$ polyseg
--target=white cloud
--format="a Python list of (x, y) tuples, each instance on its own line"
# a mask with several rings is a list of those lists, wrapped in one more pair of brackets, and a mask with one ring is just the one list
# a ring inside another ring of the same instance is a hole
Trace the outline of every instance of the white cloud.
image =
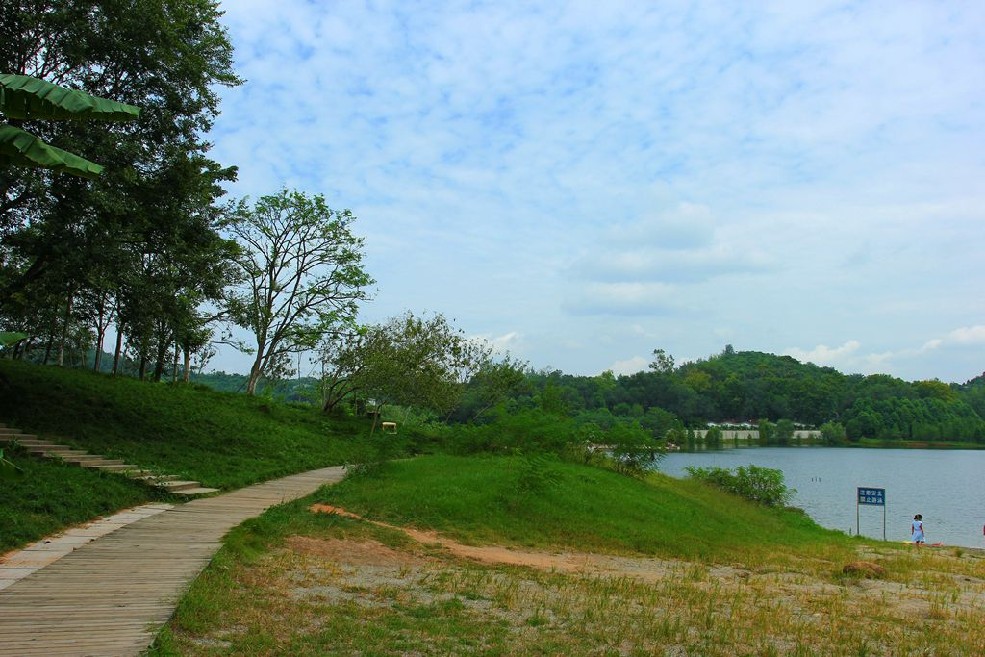
[(851, 340), (837, 347), (832, 347), (822, 344), (816, 346), (812, 349), (807, 351), (797, 348), (788, 348), (783, 353), (803, 362), (823, 366), (845, 367), (848, 363), (856, 363), (858, 359), (858, 352), (861, 346), (860, 342), (856, 340)]
[[(589, 372), (659, 345), (678, 355), (717, 353), (725, 334), (735, 348), (778, 352), (788, 345), (820, 345), (799, 350), (805, 358), (923, 378), (960, 379), (980, 361), (985, 205), (985, 103), (983, 3), (706, 2), (698, 12), (690, 2), (573, 2), (563, 7), (516, 2), (380, 3), (228, 0), (222, 3), (244, 86), (223, 91), (222, 113), (211, 136), (217, 161), (239, 166), (240, 180), (229, 188), (233, 197), (268, 194), (283, 185), (326, 194), (331, 206), (352, 208), (367, 236), (367, 258), (381, 291), (368, 315), (380, 318), (425, 306), (454, 317), (468, 333), (523, 336), (510, 344), (535, 366), (550, 361), (566, 372)], [(626, 335), (626, 317), (644, 325), (646, 336)]]
[(523, 338), (519, 332), (513, 331), (502, 335), (492, 336), (487, 334), (471, 336), (475, 339), (489, 344), (495, 352), (502, 355), (513, 352), (522, 345)]
[(945, 341), (949, 343), (964, 344), (985, 344), (985, 325), (977, 325), (973, 326), (958, 328), (948, 334)]
[(620, 315), (651, 315), (671, 312), (677, 305), (675, 287), (661, 283), (618, 282), (614, 283), (590, 283), (580, 288), (577, 295), (572, 296), (561, 305), (566, 312), (575, 315), (595, 315), (599, 314)]
[(630, 375), (647, 369), (650, 361), (643, 357), (639, 356), (625, 360), (616, 361), (607, 369), (611, 370), (615, 375)]

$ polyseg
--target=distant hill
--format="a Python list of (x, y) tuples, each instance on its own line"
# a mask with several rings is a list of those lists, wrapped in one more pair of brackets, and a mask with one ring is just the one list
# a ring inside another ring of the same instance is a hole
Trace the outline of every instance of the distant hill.
[(793, 358), (754, 351), (726, 351), (715, 356), (675, 366), (671, 358), (657, 364), (657, 369), (617, 377), (609, 373), (593, 377), (570, 376), (559, 371), (530, 373), (527, 403), (550, 404), (560, 412), (592, 416), (594, 422), (605, 423), (605, 413), (618, 417), (635, 418), (655, 431), (675, 419), (690, 427), (700, 427), (709, 422), (736, 423), (786, 419), (815, 427), (831, 421), (840, 424), (849, 439), (873, 438), (886, 440), (959, 441), (985, 442), (985, 380), (981, 376), (963, 385), (943, 383), (937, 380), (909, 382), (887, 375), (846, 375), (832, 368), (802, 363)]

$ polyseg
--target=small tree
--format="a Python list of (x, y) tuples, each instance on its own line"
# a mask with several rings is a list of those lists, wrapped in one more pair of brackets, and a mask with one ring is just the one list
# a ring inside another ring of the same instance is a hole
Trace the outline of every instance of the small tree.
[(820, 430), (822, 439), (825, 444), (832, 445), (840, 444), (845, 442), (847, 438), (846, 429), (841, 423), (833, 421), (828, 421), (821, 425)]
[(336, 410), (341, 402), (349, 398), (358, 391), (358, 376), (365, 364), (363, 352), (369, 327), (353, 325), (347, 326), (339, 326), (324, 335), (318, 349), (317, 361), (321, 366), (321, 381), (322, 409), (324, 413), (329, 414)]
[(634, 420), (618, 422), (606, 432), (604, 438), (612, 447), (612, 455), (616, 470), (621, 473), (636, 477), (642, 477), (666, 455), (664, 449), (653, 439), (651, 434), (641, 426), (639, 422)]
[(477, 420), (495, 406), (523, 388), (527, 384), (526, 373), (528, 362), (520, 361), (507, 354), (499, 360), (493, 359), (491, 350), (483, 349), (477, 355), (480, 361), (476, 370), (468, 382), (466, 394), (472, 403), (468, 419), (473, 421)]
[(781, 419), (776, 422), (773, 438), (774, 443), (780, 445), (789, 445), (793, 440), (795, 433), (795, 426), (792, 420), (786, 419)]
[(765, 418), (759, 420), (757, 424), (758, 428), (758, 440), (759, 444), (764, 445), (772, 444), (776, 428), (776, 426), (767, 419)]
[(247, 383), (247, 393), (254, 395), (259, 379), (290, 361), (290, 355), (314, 349), (322, 337), (338, 326), (354, 320), (360, 302), (368, 297), (364, 289), (375, 281), (362, 269), (362, 239), (354, 236), (349, 228), (355, 217), (347, 210), (337, 212), (330, 209), (321, 195), (307, 196), (303, 192), (283, 190), (278, 194), (261, 197), (251, 209), (243, 200), (232, 211), (232, 218), (224, 227), (239, 242), (241, 251), (236, 261), (243, 284), (231, 296), (229, 304), (230, 315), (237, 324), (251, 331), (255, 339), (254, 359)]
[(482, 344), (469, 341), (440, 314), (419, 318), (409, 311), (382, 324), (368, 328), (358, 349), (361, 361), (358, 370), (352, 376), (352, 385), (376, 401), (378, 409), (393, 403), (425, 408), (441, 414), (449, 413), (457, 404), (464, 389), (464, 383), (480, 368), (488, 354)]
[(663, 349), (654, 349), (652, 353), (654, 358), (648, 367), (653, 371), (660, 374), (669, 374), (673, 373), (675, 366), (675, 362), (673, 356), (669, 354)]

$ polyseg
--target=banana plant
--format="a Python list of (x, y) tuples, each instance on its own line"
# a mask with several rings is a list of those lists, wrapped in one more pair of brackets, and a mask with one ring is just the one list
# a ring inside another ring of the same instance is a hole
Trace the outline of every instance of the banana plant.
[(134, 106), (90, 95), (80, 90), (66, 88), (29, 76), (13, 74), (0, 74), (0, 112), (7, 121), (0, 123), (0, 167), (15, 166), (40, 167), (91, 179), (96, 178), (104, 168), (84, 158), (46, 143), (38, 137), (10, 123), (9, 120), (95, 120), (122, 121), (138, 119), (140, 110)]

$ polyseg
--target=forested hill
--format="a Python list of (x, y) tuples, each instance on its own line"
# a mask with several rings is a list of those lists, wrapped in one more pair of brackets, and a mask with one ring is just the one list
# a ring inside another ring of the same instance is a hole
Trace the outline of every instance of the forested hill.
[(567, 375), (559, 371), (544, 371), (530, 374), (529, 397), (568, 415), (596, 416), (596, 421), (604, 421), (607, 415), (636, 418), (655, 429), (676, 418), (691, 428), (711, 422), (745, 422), (766, 419), (775, 422), (782, 419), (815, 426), (830, 422), (840, 424), (848, 439), (870, 438), (928, 440), (985, 440), (985, 374), (964, 384), (946, 384), (936, 380), (909, 382), (887, 375), (846, 375), (832, 368), (801, 363), (791, 357), (751, 351), (737, 352), (729, 348), (716, 356), (676, 366), (672, 358), (660, 351), (648, 371), (618, 377), (609, 372), (593, 377)]
[[(591, 422), (605, 429), (631, 420), (658, 437), (674, 426), (699, 428), (711, 423), (736, 423), (786, 420), (816, 427), (831, 425), (840, 439), (855, 440), (863, 438), (930, 441), (956, 440), (985, 443), (985, 374), (963, 384), (946, 384), (936, 380), (909, 382), (887, 375), (846, 375), (832, 368), (802, 363), (790, 357), (758, 352), (726, 350), (719, 355), (675, 366), (673, 358), (660, 351), (648, 371), (619, 376), (606, 372), (597, 376), (574, 376), (555, 370), (527, 371), (525, 384), (502, 404), (504, 409), (539, 409), (556, 416), (570, 417), (580, 424)], [(265, 392), (286, 400), (318, 402), (320, 394), (317, 379), (276, 381)], [(478, 409), (489, 403), (480, 386), (473, 381), (450, 420), (464, 422), (483, 415)], [(241, 375), (217, 372), (192, 377), (197, 382), (230, 392), (242, 391), (246, 377)]]

